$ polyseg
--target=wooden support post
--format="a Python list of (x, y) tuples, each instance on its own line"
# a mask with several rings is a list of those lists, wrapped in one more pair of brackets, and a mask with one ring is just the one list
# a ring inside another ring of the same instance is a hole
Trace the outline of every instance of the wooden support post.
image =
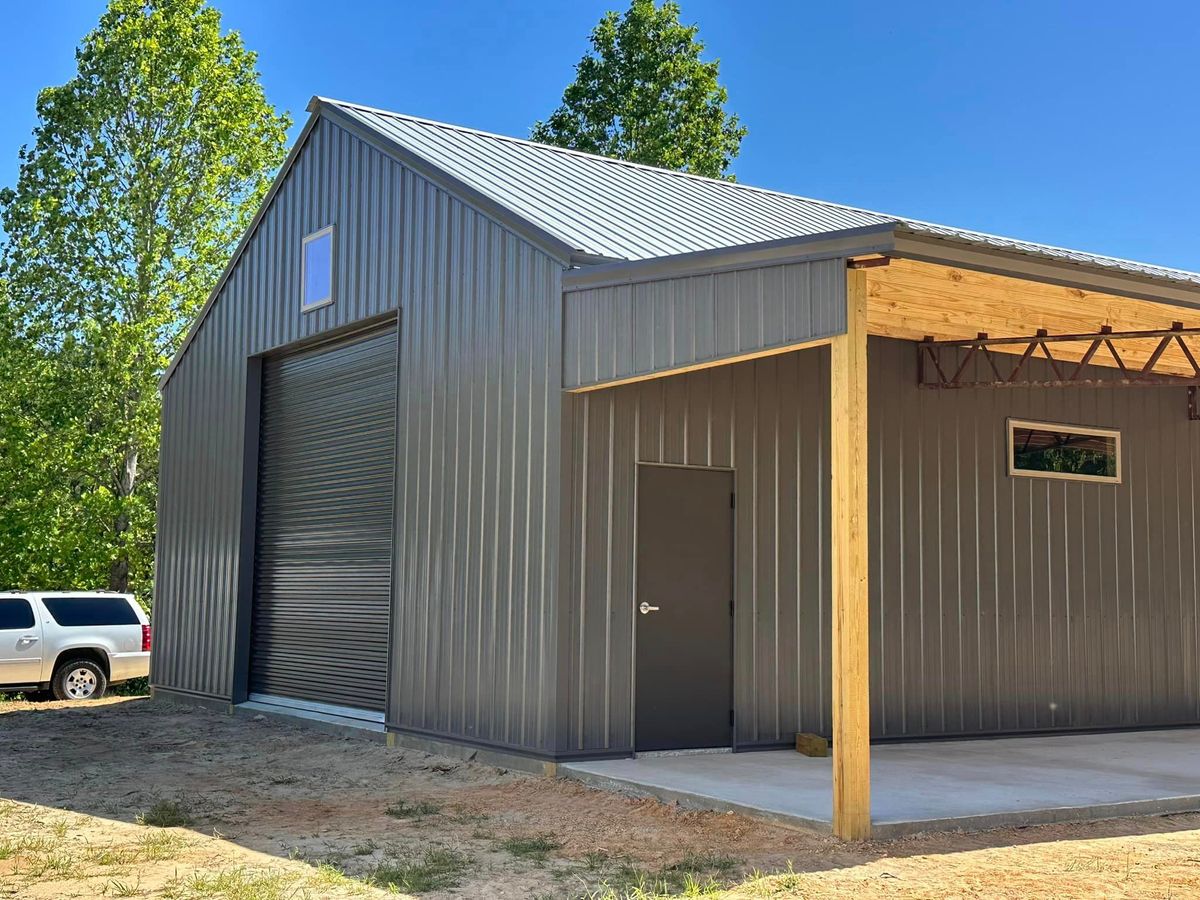
[(867, 300), (866, 271), (847, 269), (847, 333), (834, 338), (831, 345), (831, 473), (832, 623), (833, 833), (850, 841), (870, 838), (870, 761), (868, 545), (867, 376)]

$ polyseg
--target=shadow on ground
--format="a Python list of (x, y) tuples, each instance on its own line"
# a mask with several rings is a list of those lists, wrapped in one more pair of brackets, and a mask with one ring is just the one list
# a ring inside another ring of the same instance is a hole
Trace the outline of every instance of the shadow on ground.
[[(205, 857), (188, 865), (220, 871), (278, 860), (418, 894), (512, 897), (626, 896), (639, 883), (672, 892), (740, 883), (755, 873), (794, 872), (770, 883), (744, 884), (734, 894), (751, 896), (779, 888), (779, 896), (875, 896), (936, 896), (976, 879), (996, 887), (984, 896), (1021, 897), (1057, 878), (1068, 879), (1058, 896), (1084, 896), (1095, 885), (1116, 896), (1141, 884), (1139, 866), (1154, 883), (1183, 884), (1170, 869), (1177, 851), (1184, 876), (1200, 853), (1200, 814), (1002, 830), (968, 835), (926, 835), (892, 842), (855, 845), (735, 815), (692, 811), (489, 767), (319, 732), (273, 719), (257, 719), (133, 698), (114, 698), (94, 704), (0, 703), (0, 798), (93, 816), (92, 841), (103, 844), (106, 821), (123, 834), (139, 824), (182, 827), (205, 839)], [(229, 843), (249, 853), (220, 854)], [(174, 896), (233, 896), (216, 892)], [(1015, 893), (999, 889), (1006, 878)], [(335, 895), (332, 887), (312, 896)]]

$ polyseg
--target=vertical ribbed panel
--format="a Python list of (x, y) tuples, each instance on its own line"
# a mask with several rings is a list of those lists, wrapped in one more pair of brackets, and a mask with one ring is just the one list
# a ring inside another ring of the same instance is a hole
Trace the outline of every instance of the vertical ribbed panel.
[[(154, 685), (222, 697), (232, 696), (234, 625), (239, 567), (247, 358), (383, 313), (397, 306), (398, 288), (393, 254), (381, 252), (381, 240), (402, 230), (398, 203), (403, 169), (383, 155), (329, 122), (319, 120), (205, 321), (164, 390), (163, 433), (161, 448), (155, 610)], [(300, 311), (300, 253), (303, 236), (333, 222), (337, 227), (335, 303), (307, 314)]]
[(838, 333), (845, 330), (845, 293), (844, 260), (830, 259), (570, 291), (564, 295), (564, 387), (569, 389), (666, 371), (786, 346)]
[(561, 339), (560, 264), (428, 183), (409, 174), (404, 194), (406, 230), (401, 255), (406, 265), (401, 287), (403, 312), (400, 372), (398, 524), (391, 721), (409, 728), (522, 747), (549, 749), (553, 737), (555, 587), (557, 563)]
[[(559, 445), (561, 345), (560, 265), (328, 121), (320, 119), (195, 339), (164, 390), (155, 617), (154, 684), (228, 699), (232, 695), (235, 617), (238, 583), (247, 359), (403, 306), (398, 443), (393, 684), (389, 720), (410, 726), (532, 747), (548, 746), (553, 728), (553, 588), (557, 573), (557, 494), (544, 488), (559, 481)], [(299, 296), (301, 238), (332, 221), (337, 227), (336, 301), (327, 308), (302, 315)]]
[[(1200, 478), (1200, 429), (1187, 420), (1183, 389), (1050, 389), (933, 391), (917, 389), (915, 344), (872, 337), (869, 347), (872, 685), (873, 735), (883, 737), (1193, 723), (1200, 721), (1200, 583), (1197, 571), (1196, 487)], [(561, 747), (585, 751), (629, 747), (633, 629), (634, 475), (637, 461), (732, 466), (736, 471), (735, 703), (739, 744), (785, 740), (797, 729), (829, 733), (828, 438), (828, 354), (817, 349), (571, 396), (564, 518), (570, 528), (563, 554), (568, 569), (560, 623)], [(1117, 486), (1007, 476), (1005, 448), (1006, 418), (1011, 417), (1116, 427), (1122, 430), (1124, 481)], [(1049, 368), (1032, 360), (1031, 377)]]
[(560, 653), (560, 746), (565, 750), (625, 749), (631, 745), (631, 704), (634, 627), (635, 474), (637, 461), (734, 468), (735, 472), (735, 704), (739, 744), (777, 741), (798, 730), (826, 732), (829, 720), (829, 625), (827, 613), (828, 558), (827, 533), (828, 351), (814, 349), (573, 396), (570, 401), (573, 450), (567, 499), (573, 528), (565, 539), (564, 562), (569, 565), (569, 585), (561, 603), (563, 641)]
[[(1198, 602), (1195, 489), (1200, 461), (1200, 429), (1187, 420), (1184, 389), (1042, 389), (937, 391), (916, 389), (916, 351), (910, 342), (871, 340), (870, 400), (872, 537), (873, 733), (878, 736), (973, 733), (1169, 724), (1200, 721)], [(1007, 476), (1006, 418), (1117, 427), (1122, 433), (1123, 482), (1117, 485)], [(1046, 362), (1031, 359), (1030, 377), (1053, 377)]]

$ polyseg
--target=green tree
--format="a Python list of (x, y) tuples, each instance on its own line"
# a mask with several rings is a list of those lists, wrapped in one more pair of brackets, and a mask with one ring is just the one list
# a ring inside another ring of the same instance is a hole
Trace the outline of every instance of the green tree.
[(565, 89), (561, 104), (547, 120), (536, 122), (530, 134), (535, 141), (710, 177), (734, 177), (726, 174), (747, 132), (735, 115), (726, 114), (727, 90), (718, 82), (719, 60), (702, 61), (703, 43), (696, 38), (698, 26), (680, 24), (680, 7), (670, 0), (657, 7), (653, 0), (634, 0), (624, 15), (607, 11), (590, 35), (591, 50), (577, 63), (575, 80)]
[(101, 584), (148, 594), (152, 569), (160, 409), (157, 380), (222, 269), (283, 157), (290, 119), (266, 102), (255, 60), (236, 32), (222, 33), (219, 13), (199, 0), (113, 0), (77, 50), (77, 75), (66, 84), (40, 92), (32, 145), (21, 149), (18, 185), (0, 195), (6, 243), (0, 255), (0, 278), (7, 282), (8, 299), (0, 318), (0, 473), (7, 501), (0, 505), (0, 584), (59, 587)]

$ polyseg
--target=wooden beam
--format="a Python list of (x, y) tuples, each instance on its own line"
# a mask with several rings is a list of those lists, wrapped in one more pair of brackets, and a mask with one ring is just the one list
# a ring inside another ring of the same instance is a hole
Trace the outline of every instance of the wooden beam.
[[(1118, 331), (1143, 331), (1168, 328), (1177, 320), (1189, 328), (1200, 327), (1200, 310), (1174, 305), (1112, 295), (906, 259), (892, 259), (890, 266), (868, 269), (868, 327), (871, 334), (914, 341), (930, 336), (938, 340), (970, 339), (981, 331), (997, 338), (1031, 334), (1043, 327), (1051, 334), (1095, 332), (1104, 324)], [(1184, 353), (1176, 346), (1165, 349), (1157, 370), (1167, 374), (1190, 375), (1195, 371)], [(1157, 340), (1122, 343), (1121, 353), (1131, 367), (1140, 369), (1157, 349)], [(1087, 344), (1054, 347), (1054, 356), (1069, 361), (1079, 361), (1087, 350)], [(1091, 362), (1095, 365), (1116, 367), (1106, 353), (1100, 351)], [(1021, 347), (991, 347), (996, 352), (1021, 353)]]
[(566, 392), (579, 394), (708, 369), (829, 345), (834, 338), (820, 337), (786, 345), (777, 346), (730, 356), (720, 357), (653, 372), (569, 388)]
[(867, 270), (847, 270), (847, 331), (831, 341), (831, 462), (832, 634), (833, 828), (835, 835), (852, 841), (870, 838), (870, 759), (868, 547), (867, 374)]

